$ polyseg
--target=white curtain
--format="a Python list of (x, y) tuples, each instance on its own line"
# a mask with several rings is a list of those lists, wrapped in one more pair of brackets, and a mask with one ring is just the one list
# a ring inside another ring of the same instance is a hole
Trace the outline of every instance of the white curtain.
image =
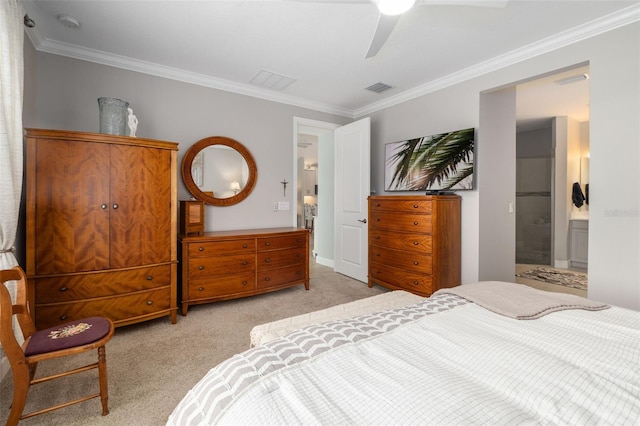
[[(23, 134), (22, 123), (23, 89), (23, 43), (24, 35), (23, 20), (24, 12), (17, 0), (1, 0), (0, 5), (0, 188), (0, 269), (8, 269), (18, 264), (16, 259), (14, 246), (16, 237), (21, 195), (23, 170)], [(8, 286), (11, 294), (15, 298), (15, 286)], [(0, 356), (4, 356), (4, 352), (0, 351)]]

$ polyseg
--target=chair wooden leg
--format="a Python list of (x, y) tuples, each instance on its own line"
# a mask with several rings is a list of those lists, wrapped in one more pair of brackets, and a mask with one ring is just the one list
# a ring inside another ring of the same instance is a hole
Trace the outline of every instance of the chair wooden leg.
[(98, 348), (98, 366), (99, 374), (100, 394), (102, 406), (102, 415), (105, 416), (109, 414), (108, 403), (108, 386), (107, 375), (106, 354), (106, 350), (105, 346), (103, 346)]
[(26, 404), (26, 400), (30, 385), (30, 367), (24, 365), (17, 368), (13, 368), (12, 372), (13, 374), (13, 399), (9, 416), (6, 425), (9, 426), (13, 426), (17, 425), (21, 417)]

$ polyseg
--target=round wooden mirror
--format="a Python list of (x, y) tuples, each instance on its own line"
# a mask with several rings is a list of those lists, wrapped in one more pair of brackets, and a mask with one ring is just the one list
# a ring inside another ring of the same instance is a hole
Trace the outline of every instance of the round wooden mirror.
[(195, 198), (211, 205), (222, 206), (228, 206), (236, 204), (245, 199), (253, 190), (257, 177), (257, 168), (254, 158), (244, 145), (233, 139), (220, 136), (213, 136), (197, 141), (186, 153), (182, 162), (182, 177), (186, 187)]

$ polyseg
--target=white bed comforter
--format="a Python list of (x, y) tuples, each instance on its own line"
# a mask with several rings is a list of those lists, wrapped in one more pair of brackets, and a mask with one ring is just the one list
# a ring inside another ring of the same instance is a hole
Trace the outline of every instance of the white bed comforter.
[[(357, 424), (508, 425), (523, 424), (592, 425), (640, 425), (640, 313), (615, 307), (602, 311), (566, 310), (531, 321), (520, 321), (499, 315), (452, 295), (440, 295), (427, 300), (410, 309), (410, 321), (400, 320), (390, 313), (379, 322), (385, 330), (353, 339), (335, 335), (338, 344), (321, 344), (319, 350), (310, 345), (307, 353), (285, 354), (284, 358), (298, 360), (281, 363), (268, 357), (258, 357), (256, 366), (230, 369), (228, 363), (214, 368), (188, 393), (169, 418), (168, 425), (203, 425), (207, 424), (254, 425), (316, 424), (321, 425)], [(286, 351), (288, 336), (270, 343), (272, 353), (277, 354), (279, 345)], [(263, 346), (243, 353), (235, 362), (250, 358)], [(215, 391), (221, 376), (226, 376), (226, 392)], [(444, 302), (447, 310), (433, 308), (433, 302)], [(252, 379), (247, 381), (237, 379), (244, 374)], [(416, 314), (423, 307), (429, 314)], [(369, 325), (375, 328), (377, 323), (369, 320)]]

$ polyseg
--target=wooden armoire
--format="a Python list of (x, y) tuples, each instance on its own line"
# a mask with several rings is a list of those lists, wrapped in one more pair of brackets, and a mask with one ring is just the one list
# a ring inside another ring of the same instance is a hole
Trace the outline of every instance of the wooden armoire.
[(117, 327), (168, 315), (175, 324), (177, 309), (177, 143), (130, 137), (69, 131), (26, 129), (26, 265), (31, 309), (38, 330), (79, 318), (98, 315), (112, 319)]

